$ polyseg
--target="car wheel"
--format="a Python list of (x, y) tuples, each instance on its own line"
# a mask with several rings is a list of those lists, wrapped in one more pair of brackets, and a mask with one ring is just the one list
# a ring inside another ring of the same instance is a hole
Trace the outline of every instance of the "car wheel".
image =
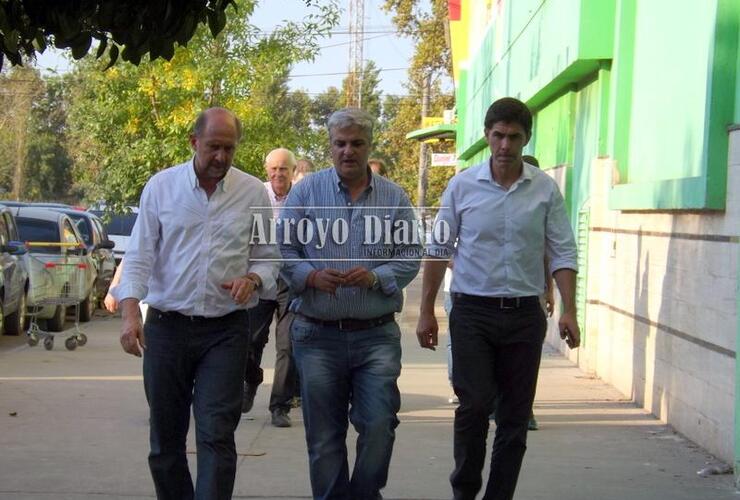
[(88, 322), (92, 319), (97, 301), (94, 296), (94, 292), (91, 291), (87, 298), (79, 304), (79, 322)]
[(6, 330), (9, 335), (20, 335), (25, 333), (25, 316), (27, 301), (27, 296), (25, 290), (19, 299), (18, 308), (13, 314), (9, 315), (6, 327)]
[(56, 308), (53, 316), (47, 320), (47, 327), (49, 331), (56, 332), (63, 331), (66, 317), (66, 307), (59, 304)]

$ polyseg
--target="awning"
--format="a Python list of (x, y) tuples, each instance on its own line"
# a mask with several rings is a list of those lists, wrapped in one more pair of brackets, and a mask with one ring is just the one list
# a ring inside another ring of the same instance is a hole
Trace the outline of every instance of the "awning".
[(456, 137), (457, 126), (454, 124), (442, 124), (416, 130), (411, 132), (406, 135), (406, 139), (421, 141), (426, 141), (432, 139), (450, 139), (454, 140)]

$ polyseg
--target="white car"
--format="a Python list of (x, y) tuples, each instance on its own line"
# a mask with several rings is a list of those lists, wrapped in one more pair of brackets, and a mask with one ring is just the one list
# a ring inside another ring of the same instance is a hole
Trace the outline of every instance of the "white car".
[(68, 307), (79, 302), (80, 321), (89, 321), (94, 310), (96, 268), (75, 223), (64, 213), (36, 207), (18, 207), (14, 212), (20, 240), (26, 243), (29, 252), (24, 255), (24, 262), (29, 276), (28, 309), (38, 319), (47, 319), (47, 330), (57, 332), (63, 330)]

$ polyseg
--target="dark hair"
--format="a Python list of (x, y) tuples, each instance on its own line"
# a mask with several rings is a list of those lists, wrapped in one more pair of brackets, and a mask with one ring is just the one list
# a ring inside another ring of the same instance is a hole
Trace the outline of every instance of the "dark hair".
[(505, 97), (497, 100), (488, 108), (484, 122), (484, 126), (486, 130), (491, 129), (497, 122), (516, 123), (520, 124), (523, 128), (527, 137), (531, 137), (532, 125), (532, 115), (529, 109), (524, 103), (517, 99), (509, 97)]
[(539, 162), (534, 156), (530, 155), (523, 155), (522, 158), (523, 161), (538, 168), (540, 168), (540, 166)]
[(200, 112), (196, 118), (193, 128), (193, 136), (200, 137), (203, 133), (207, 125), (208, 115), (217, 110), (221, 112), (225, 112), (234, 118), (237, 135), (237, 142), (242, 138), (242, 126), (240, 121), (236, 115), (231, 111), (225, 108), (219, 107), (211, 107)]

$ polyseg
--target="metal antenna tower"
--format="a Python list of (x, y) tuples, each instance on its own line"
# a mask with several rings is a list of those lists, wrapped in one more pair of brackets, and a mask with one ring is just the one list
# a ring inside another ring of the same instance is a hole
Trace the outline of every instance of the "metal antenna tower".
[(362, 108), (362, 97), (361, 92), (363, 80), (364, 60), (363, 52), (364, 42), (364, 0), (349, 0), (349, 31), (350, 35), (349, 54), (349, 74), (346, 99), (347, 105), (359, 108)]

